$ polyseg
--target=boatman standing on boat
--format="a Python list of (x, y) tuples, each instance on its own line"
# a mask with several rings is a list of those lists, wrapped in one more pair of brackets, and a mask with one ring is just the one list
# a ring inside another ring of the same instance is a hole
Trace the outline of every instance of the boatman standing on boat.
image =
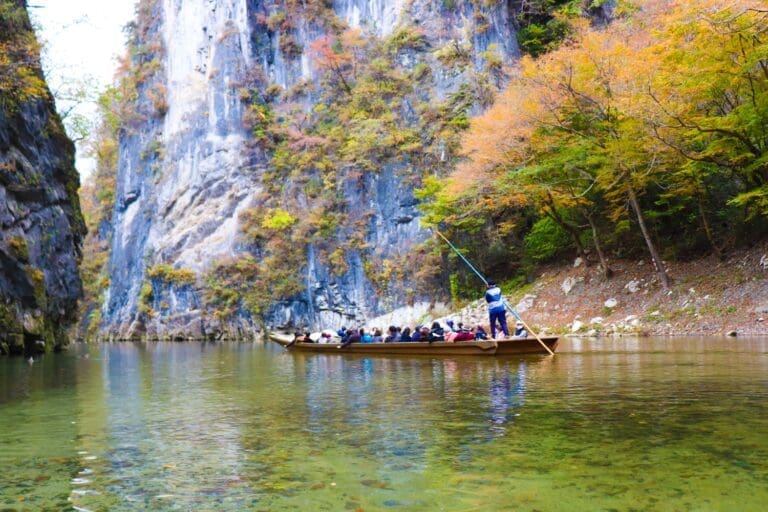
[(496, 339), (496, 322), (498, 321), (505, 337), (509, 337), (509, 332), (506, 320), (506, 311), (504, 302), (500, 288), (493, 281), (489, 280), (487, 284), (487, 290), (485, 295), (485, 299), (488, 304), (489, 310), (489, 314), (492, 339)]

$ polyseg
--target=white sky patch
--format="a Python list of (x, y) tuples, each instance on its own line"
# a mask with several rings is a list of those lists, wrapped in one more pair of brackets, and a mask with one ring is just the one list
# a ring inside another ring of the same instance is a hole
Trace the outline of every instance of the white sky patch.
[[(80, 81), (91, 81), (96, 86), (92, 96), (97, 96), (108, 85), (112, 83), (117, 64), (117, 57), (125, 52), (125, 35), (122, 28), (134, 17), (135, 0), (29, 0), (29, 11), (37, 30), (38, 37), (45, 46), (43, 64), (50, 87), (55, 94)], [(77, 167), (84, 179), (93, 172), (95, 162), (84, 155), (78, 143)], [(76, 107), (70, 115), (77, 113), (94, 120), (96, 111), (94, 103), (85, 103)], [(58, 100), (57, 107), (62, 115), (69, 106)]]

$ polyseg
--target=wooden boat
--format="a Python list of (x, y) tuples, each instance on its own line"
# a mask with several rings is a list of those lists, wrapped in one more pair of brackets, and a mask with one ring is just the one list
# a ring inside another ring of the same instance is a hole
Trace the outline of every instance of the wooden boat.
[[(369, 343), (354, 343), (342, 348), (340, 343), (332, 343), (324, 344), (299, 342), (291, 345), (294, 335), (279, 333), (269, 333), (269, 338), (291, 351), (336, 354), (404, 355), (443, 355), (492, 356), (520, 354), (548, 353), (535, 338), (510, 338), (497, 340), (456, 342), (431, 342)], [(542, 337), (541, 340), (554, 352), (558, 343), (559, 337)]]

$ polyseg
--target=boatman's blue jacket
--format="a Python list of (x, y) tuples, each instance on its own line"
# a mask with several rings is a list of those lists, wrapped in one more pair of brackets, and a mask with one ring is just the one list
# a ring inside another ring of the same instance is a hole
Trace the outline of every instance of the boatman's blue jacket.
[(491, 288), (486, 291), (485, 298), (489, 306), (489, 312), (496, 312), (505, 310), (504, 302), (502, 296), (501, 290), (498, 286), (494, 286), (496, 287)]

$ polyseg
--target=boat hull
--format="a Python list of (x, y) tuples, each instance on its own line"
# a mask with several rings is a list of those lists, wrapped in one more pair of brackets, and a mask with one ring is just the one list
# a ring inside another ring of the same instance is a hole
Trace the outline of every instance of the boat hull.
[[(375, 343), (354, 343), (342, 348), (339, 343), (320, 344), (316, 343), (300, 343), (290, 344), (293, 336), (276, 333), (270, 333), (269, 338), (282, 345), (291, 351), (339, 354), (404, 355), (492, 356), (522, 354), (548, 353), (535, 338), (509, 339), (489, 341), (454, 342), (431, 342)], [(559, 338), (555, 337), (546, 337), (540, 339), (554, 352), (557, 346)]]

